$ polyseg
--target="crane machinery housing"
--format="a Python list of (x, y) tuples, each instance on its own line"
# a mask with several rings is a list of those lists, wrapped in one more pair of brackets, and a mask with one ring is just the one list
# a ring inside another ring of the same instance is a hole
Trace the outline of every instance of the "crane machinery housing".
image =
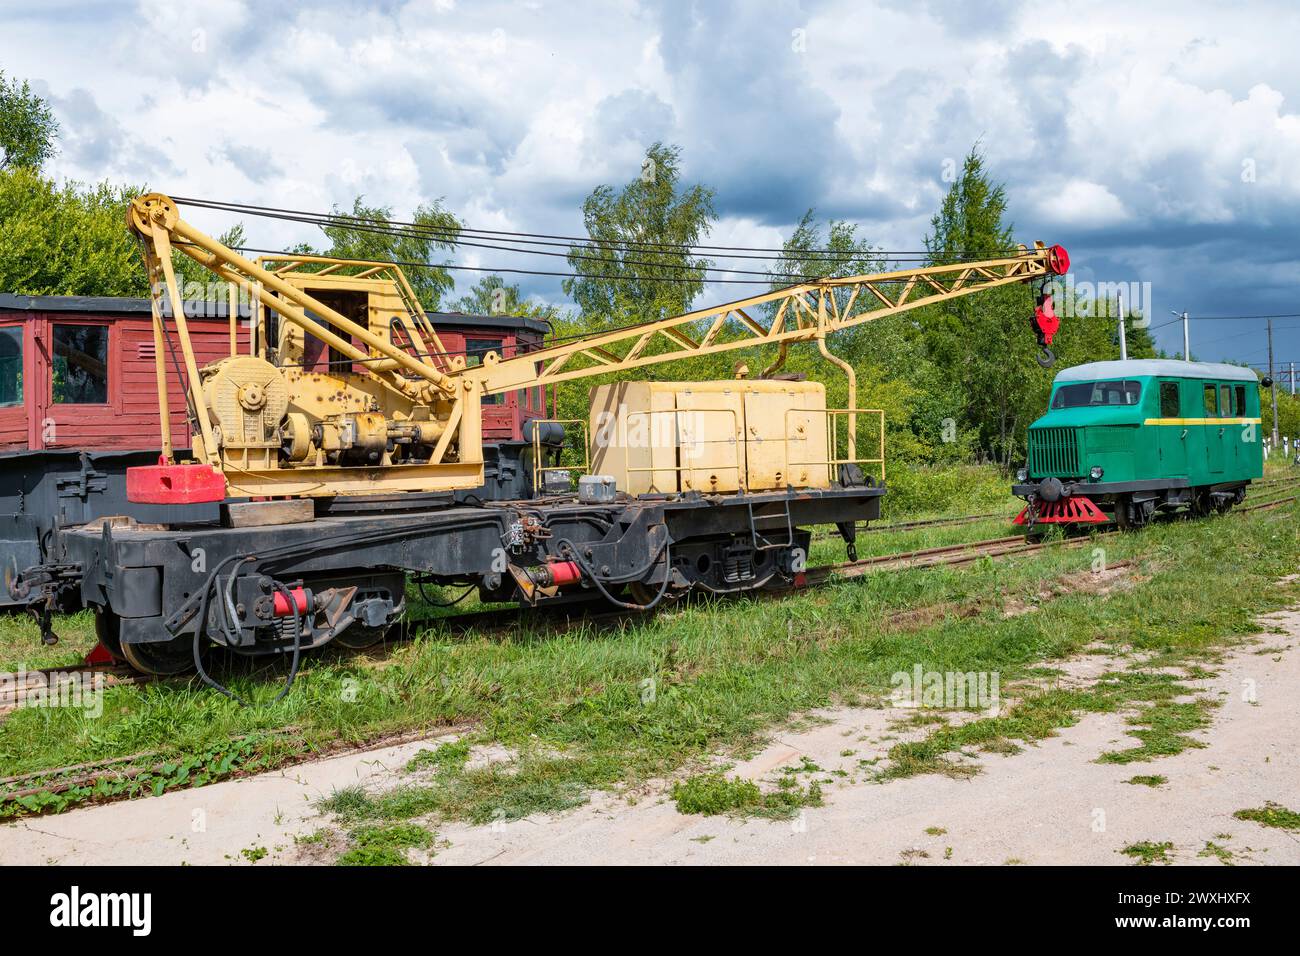
[[(104, 647), (142, 671), (164, 674), (199, 666), (208, 642), (241, 654), (293, 654), (334, 641), (359, 647), (378, 641), (405, 613), (408, 583), (476, 588), (483, 600), (538, 604), (596, 599), (645, 610), (695, 589), (727, 594), (796, 581), (806, 561), (812, 525), (834, 525), (852, 553), (857, 526), (878, 517), (885, 476), (884, 412), (857, 407), (855, 369), (830, 351), (826, 338), (839, 330), (994, 287), (1044, 281), (1069, 269), (1064, 248), (1037, 243), (1005, 257), (806, 282), (685, 314), (561, 341), (524, 354), (485, 353), (477, 363), (446, 349), (396, 264), (305, 255), (246, 258), (188, 223), (169, 197), (154, 192), (133, 200), (128, 226), (142, 243), (153, 296), (152, 321), (161, 453), (158, 463), (127, 470), (127, 513), (59, 529), (37, 565), (20, 570), (8, 587), (37, 613), (48, 641), (51, 611), (71, 603), (92, 607)], [(246, 349), (232, 332), (230, 354), (199, 367), (172, 258), (176, 249), (255, 304)], [(503, 394), (596, 378), (585, 420), (531, 419), (510, 456), (483, 439), (480, 406)], [(766, 345), (779, 353), (763, 377), (704, 382), (635, 381), (624, 374), (650, 365)], [(791, 343), (809, 342), (849, 380), (846, 408), (827, 408), (824, 386), (778, 373)], [(167, 408), (170, 376), (183, 380), (192, 460), (177, 461)], [(1031, 324), (1048, 361), (1056, 319), (1042, 296)]]

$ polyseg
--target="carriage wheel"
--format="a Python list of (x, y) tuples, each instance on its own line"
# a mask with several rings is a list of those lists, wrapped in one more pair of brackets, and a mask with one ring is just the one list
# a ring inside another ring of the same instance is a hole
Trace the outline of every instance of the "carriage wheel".
[(135, 643), (121, 643), (122, 654), (130, 665), (143, 673), (159, 676), (172, 676), (184, 673), (193, 669), (192, 640), (185, 638), (179, 638), (161, 642)]
[(120, 635), (121, 627), (120, 616), (107, 609), (96, 607), (94, 611), (94, 621), (95, 633), (100, 643), (117, 662), (125, 661)]

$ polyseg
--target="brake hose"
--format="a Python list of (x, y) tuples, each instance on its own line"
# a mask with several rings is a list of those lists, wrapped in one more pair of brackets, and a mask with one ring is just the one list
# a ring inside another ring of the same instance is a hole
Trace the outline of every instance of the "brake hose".
[[(244, 707), (252, 706), (212, 677), (203, 666), (201, 654), (201, 644), (209, 595), (215, 583), (220, 594), (219, 579), (217, 575), (225, 560), (214, 572), (202, 595), (200, 603), (200, 616), (197, 622), (192, 647), (194, 665), (197, 673), (203, 683)], [(282, 689), (267, 706), (272, 706), (286, 697), (295, 682), (300, 664), (303, 631), (301, 615), (297, 602), (292, 593), (282, 582), (273, 582), (273, 588), (286, 598), (293, 620), (293, 653), (289, 674)], [(233, 624), (227, 616), (231, 607), (221, 606), (219, 626), (223, 634), (232, 645)], [(231, 572), (225, 593), (228, 601), (232, 599), (233, 585), (238, 573), (236, 569)], [(254, 560), (253, 556), (242, 556), (241, 563)]]
[(645, 567), (647, 571), (656, 563), (660, 554), (664, 556), (665, 570), (664, 581), (654, 599), (644, 605), (623, 601), (613, 596), (605, 587), (600, 578), (569, 539), (557, 539), (557, 545), (563, 550), (567, 550), (570, 556), (594, 583), (602, 595), (611, 603), (624, 609), (646, 612), (656, 607), (666, 595), (671, 578), (671, 558), (669, 545), (666, 540), (657, 553)]

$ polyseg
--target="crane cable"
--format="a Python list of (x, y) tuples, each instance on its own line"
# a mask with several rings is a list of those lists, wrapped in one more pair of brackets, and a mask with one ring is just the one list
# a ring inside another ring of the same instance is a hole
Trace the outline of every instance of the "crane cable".
[[(339, 212), (321, 213), (272, 207), (193, 198), (173, 197), (176, 202), (210, 210), (243, 213), (271, 218), (292, 217), (306, 217), (332, 226), (345, 226), (351, 222), (387, 225), (400, 235), (428, 234), (455, 237), (468, 233), (476, 238), (508, 237), (512, 240), (541, 245), (562, 245), (598, 243), (650, 251), (658, 249), (679, 253), (694, 250), (727, 251), (765, 253), (760, 256), (730, 255), (726, 258), (788, 258), (790, 250), (772, 247), (732, 246), (691, 243), (671, 243), (649, 240), (609, 239), (474, 228), (466, 226), (440, 227), (418, 222), (357, 216)], [(1016, 246), (968, 252), (959, 251), (940, 254), (959, 258), (980, 259), (1019, 254), (1021, 249)], [(892, 251), (880, 249), (869, 249), (862, 252), (896, 259), (915, 256), (931, 259), (937, 254), (935, 250)], [(823, 255), (831, 257), (823, 261), (853, 261), (861, 254), (832, 249), (796, 250), (803, 255)]]

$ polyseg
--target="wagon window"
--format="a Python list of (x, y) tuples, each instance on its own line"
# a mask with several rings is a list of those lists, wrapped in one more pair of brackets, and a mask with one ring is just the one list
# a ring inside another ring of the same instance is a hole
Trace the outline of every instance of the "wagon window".
[(23, 368), (22, 355), (23, 331), (21, 327), (0, 328), (0, 407), (18, 405), (23, 403)]
[[(503, 349), (503, 342), (499, 339), (466, 338), (465, 344), (466, 360), (467, 366), (473, 366), (482, 364), (485, 354), (494, 351), (500, 354)], [(501, 404), (505, 401), (503, 393), (490, 396), (484, 396), (481, 404)]]
[(1091, 406), (1129, 406), (1138, 404), (1140, 396), (1141, 386), (1139, 382), (1126, 380), (1073, 383), (1063, 385), (1058, 388), (1052, 400), (1051, 407), (1055, 409)]
[(1225, 384), (1220, 386), (1220, 403), (1221, 413), (1226, 416), (1232, 415), (1236, 411), (1232, 408), (1231, 387)]
[(1217, 405), (1217, 389), (1215, 385), (1211, 384), (1206, 384), (1203, 389), (1204, 407), (1205, 414), (1211, 417), (1216, 416), (1218, 412)]
[(1160, 387), (1160, 413), (1162, 417), (1169, 418), (1180, 417), (1180, 399), (1179, 384), (1175, 382), (1161, 382)]
[(1243, 418), (1246, 414), (1246, 394), (1245, 387), (1240, 385), (1235, 387), (1236, 409), (1236, 415)]
[(54, 355), (52, 373), (52, 399), (55, 404), (106, 404), (108, 399), (108, 327), (93, 325), (55, 325), (53, 331)]

